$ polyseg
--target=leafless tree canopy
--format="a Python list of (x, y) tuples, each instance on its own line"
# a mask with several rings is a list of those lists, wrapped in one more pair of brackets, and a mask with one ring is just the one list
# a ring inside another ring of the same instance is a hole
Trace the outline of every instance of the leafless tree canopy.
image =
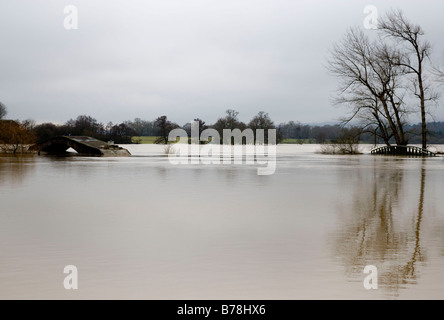
[[(393, 139), (399, 145), (407, 145), (409, 133), (405, 130), (409, 115), (415, 112), (420, 112), (422, 121), (422, 135), (423, 147), (427, 148), (427, 131), (426, 116), (428, 103), (437, 101), (438, 96), (433, 90), (432, 82), (427, 76), (426, 66), (429, 60), (431, 49), (430, 43), (423, 39), (424, 33), (420, 26), (408, 22), (401, 11), (390, 11), (381, 21), (377, 40), (371, 41), (363, 31), (357, 28), (348, 30), (343, 40), (333, 47), (328, 64), (328, 70), (340, 80), (337, 97), (334, 99), (335, 103), (348, 106), (350, 110), (349, 116), (344, 120), (344, 124), (354, 120), (359, 120), (364, 131), (369, 131), (384, 141), (388, 146)], [(408, 103), (412, 97), (419, 100), (419, 107)]]
[(430, 63), (430, 56), (432, 48), (431, 44), (424, 38), (425, 32), (420, 26), (407, 20), (401, 10), (393, 10), (386, 15), (381, 21), (379, 27), (383, 34), (394, 40), (402, 52), (400, 64), (410, 73), (410, 88), (415, 98), (419, 100), (422, 125), (422, 140), (423, 148), (427, 149), (427, 121), (426, 116), (428, 112), (427, 109), (429, 103), (438, 101), (439, 95), (433, 89), (433, 82), (430, 76), (432, 70), (428, 68)]
[(354, 119), (360, 119), (363, 129), (372, 131), (384, 140), (387, 145), (390, 141), (393, 137), (398, 145), (404, 145), (408, 143), (404, 130), (408, 111), (404, 103), (405, 89), (402, 82), (402, 76), (405, 72), (405, 68), (399, 64), (400, 58), (400, 52), (384, 43), (372, 41), (359, 29), (350, 29), (346, 34), (343, 41), (334, 46), (328, 64), (329, 71), (340, 79), (338, 97), (334, 100), (338, 104), (344, 104), (350, 107), (351, 114), (344, 122), (349, 122)]
[(444, 70), (443, 70), (440, 68), (435, 66), (433, 69), (433, 74), (435, 77), (435, 81), (442, 84), (444, 83)]

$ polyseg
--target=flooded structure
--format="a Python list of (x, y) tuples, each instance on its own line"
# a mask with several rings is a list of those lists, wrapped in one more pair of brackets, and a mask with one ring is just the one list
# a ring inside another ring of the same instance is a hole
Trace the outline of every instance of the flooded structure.
[(94, 138), (83, 136), (58, 136), (41, 143), (31, 146), (28, 150), (37, 152), (40, 154), (42, 152), (50, 154), (64, 154), (71, 148), (76, 151), (79, 155), (86, 156), (113, 157), (128, 157), (132, 155), (128, 150), (113, 144), (109, 144), (103, 141)]
[(386, 155), (409, 156), (416, 156), (429, 157), (433, 157), (437, 156), (436, 154), (432, 152), (425, 149), (413, 146), (384, 146), (382, 147), (378, 147), (371, 150), (371, 154), (376, 155)]

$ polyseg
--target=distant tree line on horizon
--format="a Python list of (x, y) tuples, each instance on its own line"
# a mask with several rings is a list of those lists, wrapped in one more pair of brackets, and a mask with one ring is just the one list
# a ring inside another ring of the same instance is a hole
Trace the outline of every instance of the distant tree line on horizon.
[[(156, 143), (165, 144), (168, 140), (169, 131), (178, 128), (183, 128), (191, 137), (191, 123), (187, 123), (181, 126), (169, 120), (167, 116), (161, 116), (154, 120), (143, 120), (139, 118), (122, 122), (115, 125), (110, 122), (106, 125), (101, 124), (95, 119), (89, 116), (81, 115), (76, 120), (71, 119), (63, 125), (58, 125), (51, 123), (46, 123), (32, 127), (37, 142), (42, 142), (52, 137), (61, 135), (84, 136), (90, 136), (102, 140), (111, 140), (116, 143), (125, 144), (138, 143), (137, 137), (144, 137), (148, 136), (157, 137)], [(238, 112), (234, 110), (227, 110), (225, 117), (221, 117), (213, 124), (208, 124), (200, 118), (193, 119), (199, 122), (200, 134), (204, 129), (215, 128), (223, 137), (223, 129), (236, 129), (244, 130), (248, 128), (255, 129), (276, 129), (278, 143), (315, 143), (319, 144), (328, 143), (333, 143), (345, 136), (354, 135), (354, 139), (363, 143), (376, 144), (383, 144), (384, 140), (368, 132), (363, 131), (359, 126), (325, 125), (312, 125), (291, 121), (280, 124), (276, 126), (267, 113), (259, 112), (248, 124), (238, 120)], [(433, 144), (444, 144), (444, 122), (434, 122), (428, 124), (429, 136), (429, 142)], [(416, 144), (421, 144), (421, 124), (405, 126), (410, 142)]]
[[(140, 143), (136, 138), (145, 136), (157, 137), (156, 143), (167, 143), (169, 132), (177, 128), (183, 128), (191, 137), (191, 123), (187, 123), (181, 126), (169, 120), (167, 116), (161, 116), (154, 120), (143, 120), (138, 118), (117, 124), (110, 122), (106, 124), (101, 123), (91, 116), (81, 115), (75, 119), (71, 119), (61, 126), (50, 122), (37, 125), (32, 120), (20, 121), (0, 121), (0, 144), (11, 144), (15, 146), (13, 151), (17, 151), (20, 144), (29, 144), (42, 142), (56, 136), (89, 136), (106, 141), (112, 140), (116, 143), (123, 144)], [(292, 121), (275, 125), (268, 114), (260, 111), (250, 122), (246, 123), (239, 120), (237, 110), (228, 109), (224, 117), (219, 118), (214, 124), (207, 125), (202, 119), (196, 118), (199, 123), (200, 134), (204, 129), (211, 128), (216, 129), (222, 138), (224, 129), (238, 129), (243, 130), (250, 128), (254, 130), (259, 129), (277, 129), (277, 143), (316, 143), (320, 144), (337, 142), (346, 139), (352, 139), (353, 141), (372, 144), (379, 144), (384, 143), (383, 139), (363, 130), (359, 126), (327, 125), (310, 125)], [(444, 144), (444, 122), (434, 122), (428, 124), (429, 136), (429, 142), (435, 144)], [(405, 127), (411, 143), (421, 144), (421, 124), (416, 125), (406, 125)], [(6, 107), (0, 103), (0, 120), (6, 116)]]
[[(62, 125), (50, 123), (44, 123), (39, 125), (35, 125), (32, 130), (38, 143), (45, 141), (55, 136), (88, 136), (103, 140), (110, 140), (120, 144), (125, 144), (138, 143), (137, 137), (141, 137), (148, 136), (157, 137), (155, 143), (162, 144), (168, 143), (168, 138), (169, 134), (173, 129), (182, 128), (191, 136), (191, 123), (187, 123), (181, 126), (169, 120), (167, 116), (161, 116), (156, 119), (151, 121), (138, 118), (117, 124), (110, 122), (105, 125), (99, 122), (91, 116), (82, 115), (70, 120)], [(268, 137), (267, 132), (268, 129), (277, 129), (277, 137), (278, 141), (282, 140), (279, 134), (279, 130), (274, 124), (267, 113), (261, 111), (247, 124), (239, 120), (237, 111), (229, 109), (226, 113), (225, 117), (221, 117), (213, 125), (207, 125), (206, 122), (198, 118), (193, 120), (199, 122), (199, 135), (206, 129), (211, 128), (216, 129), (222, 138), (224, 129), (239, 129), (242, 131), (248, 128), (252, 128), (254, 133), (256, 129), (264, 129), (266, 142)]]

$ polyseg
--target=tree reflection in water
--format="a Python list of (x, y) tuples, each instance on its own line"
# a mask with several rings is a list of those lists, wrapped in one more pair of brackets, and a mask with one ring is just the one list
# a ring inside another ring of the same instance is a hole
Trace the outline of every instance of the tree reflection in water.
[[(418, 264), (426, 261), (426, 256), (421, 241), (421, 229), (423, 221), (425, 201), (426, 177), (426, 159), (422, 160), (419, 172), (409, 171), (409, 178), (414, 177), (405, 181), (406, 170), (403, 166), (401, 159), (399, 165), (382, 166), (379, 158), (373, 165), (370, 174), (363, 174), (359, 170), (353, 183), (353, 197), (350, 204), (346, 207), (341, 207), (339, 215), (341, 219), (339, 223), (341, 230), (337, 230), (333, 235), (334, 250), (345, 267), (349, 278), (364, 280), (363, 270), (366, 265), (375, 265), (378, 269), (378, 276), (379, 288), (388, 290), (390, 294), (397, 295), (401, 289), (415, 283), (419, 275)], [(412, 199), (408, 188), (410, 183), (418, 188), (419, 198)], [(416, 202), (417, 206), (413, 209), (411, 201)]]
[(22, 155), (18, 156), (6, 155), (0, 155), (0, 187), (6, 186), (7, 187), (22, 184), (26, 178), (26, 177), (35, 167), (35, 157), (33, 156)]

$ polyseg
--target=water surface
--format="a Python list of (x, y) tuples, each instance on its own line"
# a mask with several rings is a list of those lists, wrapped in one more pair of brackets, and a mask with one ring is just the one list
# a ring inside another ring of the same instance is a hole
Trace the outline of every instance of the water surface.
[[(50, 299), (348, 299), (444, 299), (444, 293), (444, 172), (444, 159), (361, 156), (328, 156), (316, 154), (317, 146), (278, 146), (277, 172), (270, 176), (258, 176), (256, 166), (236, 165), (171, 165), (164, 156), (162, 146), (134, 145), (128, 147), (134, 156), (130, 158), (36, 157), (0, 157), (0, 299)], [(66, 291), (63, 286), (65, 265), (76, 265), (79, 271), (79, 291)], [(364, 290), (365, 265), (376, 265), (379, 275), (379, 290)]]

